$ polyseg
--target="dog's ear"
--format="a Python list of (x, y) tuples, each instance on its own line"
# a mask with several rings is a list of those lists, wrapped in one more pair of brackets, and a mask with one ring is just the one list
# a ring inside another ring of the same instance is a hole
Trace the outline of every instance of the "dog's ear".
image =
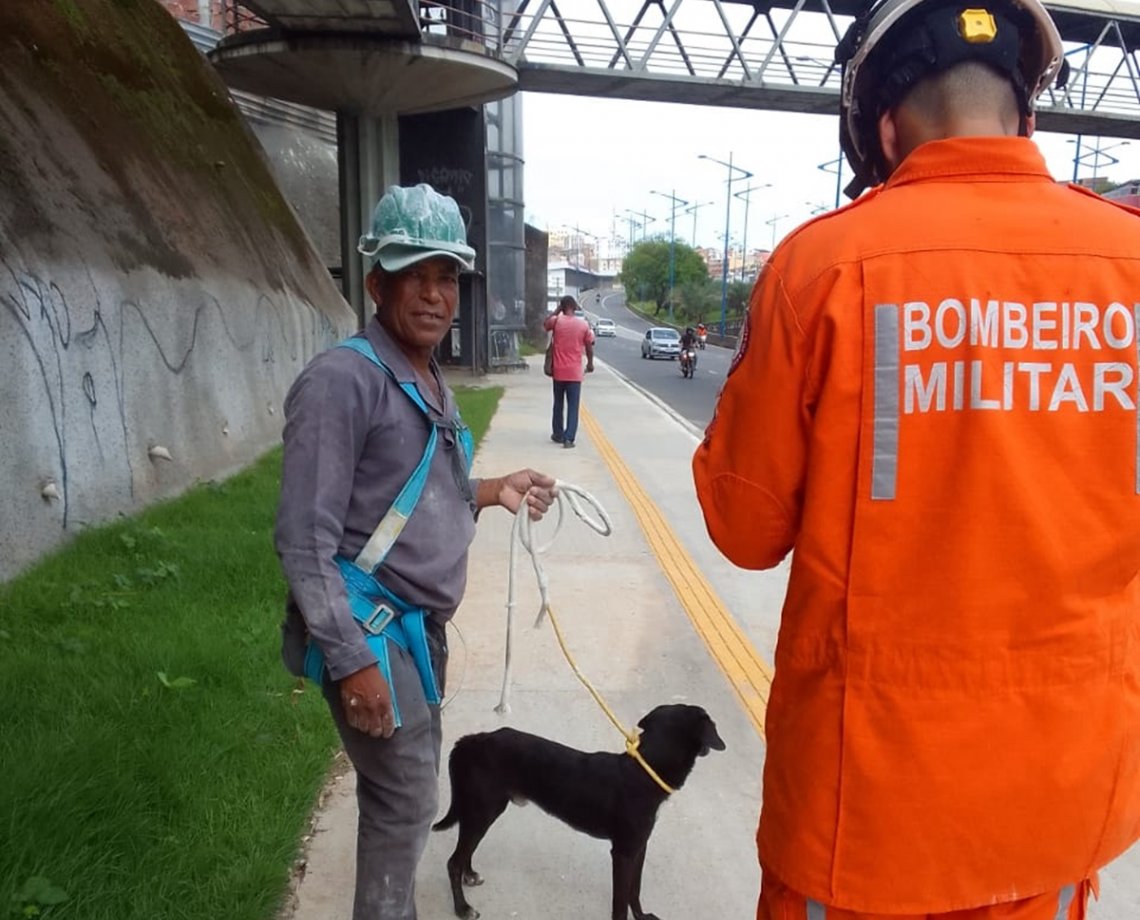
[(711, 750), (722, 751), (726, 749), (726, 745), (719, 735), (715, 724), (711, 718), (706, 715), (703, 726), (702, 737), (702, 748), (699, 756), (704, 756)]

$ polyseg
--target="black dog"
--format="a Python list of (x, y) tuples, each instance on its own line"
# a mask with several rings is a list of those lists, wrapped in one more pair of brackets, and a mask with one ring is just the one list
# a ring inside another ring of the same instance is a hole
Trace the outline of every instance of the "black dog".
[[(612, 920), (627, 920), (629, 908), (636, 920), (657, 920), (640, 907), (640, 888), (647, 843), (666, 793), (630, 755), (604, 752), (587, 753), (517, 730), (504, 728), (459, 738), (452, 750), (449, 761), (452, 795), (450, 810), (432, 829), (440, 831), (459, 823), (458, 844), (447, 864), (457, 917), (472, 920), (480, 916), (465, 899), (462, 886), (483, 883), (471, 864), (472, 855), (486, 833), (512, 800), (523, 805), (528, 800), (581, 832), (611, 841), (613, 884)], [(680, 789), (700, 755), (726, 748), (710, 716), (699, 706), (675, 704), (656, 707), (638, 723), (643, 731), (638, 752), (672, 790)]]

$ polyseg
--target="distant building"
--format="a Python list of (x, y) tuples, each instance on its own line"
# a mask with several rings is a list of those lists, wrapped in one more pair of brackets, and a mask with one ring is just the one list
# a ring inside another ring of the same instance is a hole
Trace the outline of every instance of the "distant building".
[(1133, 207), (1140, 208), (1140, 180), (1130, 180), (1113, 189), (1103, 193), (1103, 197), (1109, 200), (1115, 201)]
[(562, 296), (569, 295), (579, 299), (582, 292), (601, 287), (612, 287), (616, 274), (589, 271), (564, 261), (552, 262), (547, 266), (547, 312), (554, 310)]

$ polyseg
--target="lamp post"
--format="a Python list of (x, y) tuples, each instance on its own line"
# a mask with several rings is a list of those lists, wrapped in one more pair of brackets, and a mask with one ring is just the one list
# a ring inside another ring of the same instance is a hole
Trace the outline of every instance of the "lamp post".
[[(730, 229), (730, 220), (732, 193), (732, 184), (737, 178), (744, 179), (750, 179), (754, 173), (732, 164), (733, 153), (730, 152), (729, 160), (726, 162), (704, 154), (699, 155), (699, 159), (706, 159), (728, 168), (726, 199), (726, 217), (724, 250), (722, 268), (722, 287), (720, 333), (723, 337), (726, 330), (727, 283), (728, 261), (728, 252)], [(736, 177), (735, 172), (743, 174)]]
[(669, 193), (653, 190), (649, 192), (671, 200), (669, 263), (669, 322), (674, 322), (674, 292), (675, 270), (675, 230), (676, 208), (678, 204), (683, 206), (688, 205), (688, 201), (677, 197), (674, 190)]
[(596, 240), (596, 236), (575, 225), (566, 225), (568, 230), (574, 232), (574, 261), (571, 269), (571, 273), (576, 276), (577, 283), (574, 286), (575, 296), (579, 295), (581, 288), (581, 283), (584, 279), (584, 275), (589, 269), (583, 270), (581, 262), (582, 256), (581, 252), (583, 236), (588, 236)]
[(776, 226), (779, 221), (789, 216), (787, 213), (775, 216), (764, 222), (772, 227), (772, 250), (774, 251), (776, 244)]
[(656, 218), (650, 215), (645, 211), (635, 212), (642, 217), (642, 221), (641, 225), (642, 231), (642, 241), (645, 241), (648, 224), (656, 222)]
[(750, 200), (750, 196), (752, 192), (772, 187), (770, 183), (763, 183), (740, 190), (735, 193), (735, 197), (742, 198), (745, 202), (745, 211), (744, 226), (742, 240), (742, 259), (740, 279), (743, 283), (745, 271), (747, 267), (747, 242), (748, 216)]
[(1100, 146), (1100, 137), (1096, 138), (1096, 142), (1090, 145), (1090, 149), (1082, 151), (1082, 140), (1079, 134), (1076, 140), (1068, 140), (1067, 143), (1076, 143), (1077, 151), (1074, 157), (1074, 182), (1078, 181), (1077, 173), (1079, 165), (1091, 157), (1093, 173), (1092, 178), (1094, 186), (1103, 157), (1105, 166), (1112, 166), (1120, 162), (1118, 158), (1107, 153), (1107, 151), (1128, 145), (1130, 141), (1124, 140), (1105, 146)]
[(682, 215), (692, 213), (693, 217), (693, 228), (691, 244), (694, 249), (696, 248), (696, 240), (697, 214), (700, 208), (716, 203), (712, 201), (708, 201), (691, 204), (682, 211)]
[(844, 155), (841, 150), (839, 158), (817, 165), (818, 169), (827, 173), (835, 172), (836, 176), (835, 201), (835, 207), (839, 209), (841, 202), (843, 165), (844, 161)]
[(629, 231), (629, 248), (632, 249), (635, 241), (634, 228), (640, 228), (644, 225), (636, 219), (640, 212), (635, 212), (629, 209), (624, 209), (627, 216)]

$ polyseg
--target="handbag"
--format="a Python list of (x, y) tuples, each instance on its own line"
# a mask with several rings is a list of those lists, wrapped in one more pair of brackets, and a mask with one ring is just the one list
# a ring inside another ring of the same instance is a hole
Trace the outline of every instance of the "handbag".
[(549, 377), (553, 377), (554, 345), (553, 341), (554, 329), (557, 325), (557, 318), (551, 332), (551, 338), (545, 352), (543, 370), (545, 375)]

